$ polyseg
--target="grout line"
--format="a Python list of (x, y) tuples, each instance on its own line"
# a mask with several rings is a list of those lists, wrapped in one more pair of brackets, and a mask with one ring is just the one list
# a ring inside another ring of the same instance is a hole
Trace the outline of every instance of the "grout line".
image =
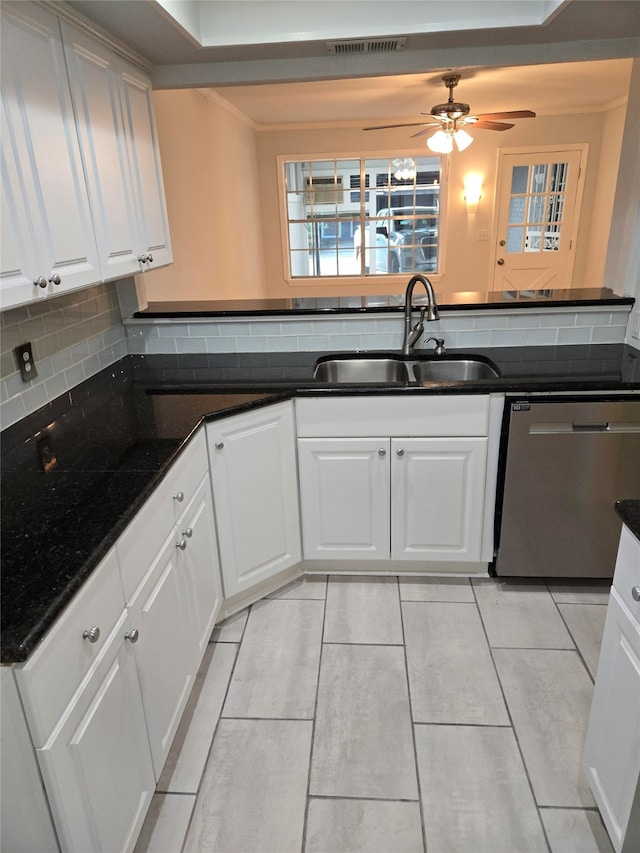
[(425, 822), (424, 806), (421, 787), (416, 739), (416, 724), (414, 720), (413, 706), (409, 673), (407, 649), (402, 602), (400, 598), (400, 581), (398, 577), (397, 581), (401, 628), (403, 640), (403, 646), (405, 670), (411, 725), (411, 732), (413, 748), (416, 778), (421, 825), (422, 840), (425, 853), (427, 850), (427, 844)]
[(316, 691), (312, 723), (311, 742), (310, 746), (306, 794), (301, 845), (301, 850), (304, 851), (306, 846), (309, 808), (311, 800), (310, 788), (311, 780), (311, 772), (315, 740), (320, 677), (322, 663), (324, 644), (324, 633), (325, 629), (329, 579), (327, 575), (326, 579), (322, 628), (320, 643), (320, 650), (316, 682)]
[(553, 853), (540, 811), (540, 807), (537, 802), (536, 796), (516, 729), (497, 666), (495, 661), (494, 650), (490, 644), (486, 627), (482, 614), (482, 610), (476, 595), (476, 591), (473, 584), (471, 584), (476, 605), (477, 610), (485, 637), (500, 690), (510, 723), (510, 727), (519, 753), (522, 765), (530, 790), (533, 803), (537, 813), (539, 822), (549, 853)]
[(418, 803), (420, 802), (419, 798), (415, 799), (409, 798), (399, 798), (395, 799), (386, 797), (362, 797), (351, 795), (329, 795), (313, 794), (308, 797), (313, 800), (337, 801), (338, 802), (345, 800), (360, 802), (365, 802), (414, 803)]
[(595, 677), (592, 675), (590, 670), (579, 646), (562, 612), (559, 607), (559, 603), (556, 602), (550, 590), (549, 591), (550, 595), (554, 603), (556, 609), (574, 645), (574, 649), (587, 673), (588, 676), (592, 684), (595, 685)]

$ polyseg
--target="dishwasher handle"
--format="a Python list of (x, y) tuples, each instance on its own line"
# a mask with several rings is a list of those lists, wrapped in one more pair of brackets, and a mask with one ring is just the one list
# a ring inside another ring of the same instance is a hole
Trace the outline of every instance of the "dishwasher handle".
[(610, 431), (611, 427), (611, 422), (599, 423), (578, 423), (572, 422), (572, 432), (603, 432)]

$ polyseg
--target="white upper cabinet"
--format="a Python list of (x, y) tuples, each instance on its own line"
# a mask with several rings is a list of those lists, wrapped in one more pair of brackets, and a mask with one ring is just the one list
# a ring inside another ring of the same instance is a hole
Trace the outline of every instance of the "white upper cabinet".
[(43, 8), (26, 3), (2, 5), (2, 54), (1, 65), (3, 116), (2, 139), (2, 233), (1, 308), (27, 303), (46, 295), (89, 285), (100, 280), (98, 256), (75, 126), (57, 17)]
[(150, 81), (143, 73), (77, 28), (63, 20), (62, 31), (70, 85), (100, 255), (103, 278), (108, 279), (168, 264), (172, 261), (162, 174), (153, 113)]
[(146, 75), (102, 44), (35, 3), (2, 3), (2, 198), (0, 307), (6, 309), (51, 295), (169, 264), (172, 260), (159, 151), (152, 108), (151, 85)]

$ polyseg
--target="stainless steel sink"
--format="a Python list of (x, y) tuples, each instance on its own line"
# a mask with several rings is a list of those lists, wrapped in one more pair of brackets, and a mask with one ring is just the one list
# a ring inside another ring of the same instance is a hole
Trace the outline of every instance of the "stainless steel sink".
[(407, 367), (402, 360), (391, 357), (348, 357), (344, 358), (330, 358), (318, 361), (315, 366), (314, 377), (317, 381), (331, 383), (360, 384), (383, 384), (406, 383), (409, 378)]
[(413, 363), (413, 375), (418, 382), (452, 382), (485, 380), (497, 378), (501, 375), (497, 368), (488, 361), (472, 357), (464, 358), (454, 358), (447, 355)]
[(313, 378), (317, 381), (332, 384), (372, 385), (415, 384), (442, 382), (462, 382), (494, 379), (500, 376), (499, 370), (487, 359), (482, 356), (447, 354), (439, 356), (422, 356), (415, 354), (408, 356), (385, 354), (378, 355), (353, 353), (333, 356), (326, 356), (316, 361)]

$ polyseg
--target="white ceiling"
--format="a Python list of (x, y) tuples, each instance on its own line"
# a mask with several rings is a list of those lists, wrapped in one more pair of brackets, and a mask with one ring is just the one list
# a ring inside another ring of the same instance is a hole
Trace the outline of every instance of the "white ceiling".
[[(258, 126), (338, 122), (357, 124), (421, 121), (419, 113), (448, 98), (440, 77), (448, 69), (457, 69), (463, 78), (455, 92), (456, 98), (470, 104), (474, 113), (530, 108), (540, 115), (601, 110), (627, 96), (631, 57), (640, 55), (640, 0), (498, 0), (434, 0), (192, 0), (71, 0), (64, 4), (81, 13), (149, 61), (155, 88), (210, 87)], [(351, 39), (382, 36), (406, 36), (406, 49), (395, 52), (334, 55), (327, 52), (327, 39)]]

